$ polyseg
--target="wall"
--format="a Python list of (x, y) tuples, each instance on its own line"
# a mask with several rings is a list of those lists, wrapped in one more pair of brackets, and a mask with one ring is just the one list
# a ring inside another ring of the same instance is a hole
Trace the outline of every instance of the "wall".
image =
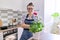
[(16, 19), (17, 23), (20, 22), (22, 16), (20, 15), (22, 15), (21, 11), (19, 11), (11, 9), (6, 9), (2, 8), (4, 9), (0, 9), (0, 20), (2, 20), (3, 24), (2, 26), (8, 26), (9, 23), (11, 23), (12, 19)]
[(60, 5), (60, 0), (56, 0), (56, 12), (59, 12), (60, 14), (60, 6), (59, 3)]
[[(7, 19), (16, 18), (17, 18), (21, 16), (22, 15), (18, 15), (22, 12), (18, 12), (20, 13), (18, 14), (19, 13), (17, 12), (22, 10), (22, 7), (21, 3), (22, 5), (22, 0), (0, 0), (0, 18), (3, 22), (3, 26), (4, 26), (8, 25), (8, 21), (10, 20)], [(14, 13), (15, 10), (16, 13)], [(13, 17), (14, 16), (16, 17)], [(20, 21), (20, 18), (19, 19)]]
[(58, 0), (45, 0), (47, 1), (43, 1), (45, 2), (44, 5), (45, 5), (44, 8), (44, 21), (45, 27), (45, 31), (50, 32), (52, 26), (54, 22), (54, 20), (51, 15), (56, 12), (59, 12), (60, 14), (60, 4), (59, 6), (60, 1)]
[(6, 8), (10, 9), (21, 10), (21, 5), (22, 7), (21, 3), (22, 5), (22, 0), (0, 0), (0, 8)]

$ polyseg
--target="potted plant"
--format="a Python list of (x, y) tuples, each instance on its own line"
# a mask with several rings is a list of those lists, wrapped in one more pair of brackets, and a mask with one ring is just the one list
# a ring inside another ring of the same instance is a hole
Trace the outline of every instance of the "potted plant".
[(56, 13), (52, 14), (53, 20), (54, 21), (53, 26), (55, 27), (52, 27), (52, 31), (50, 31), (54, 34), (60, 34), (60, 30), (59, 32), (60, 26), (60, 16), (58, 12), (54, 12)]
[(52, 14), (52, 16), (54, 20), (54, 22), (57, 22), (58, 21), (60, 16), (58, 12), (56, 12)]
[(33, 39), (38, 39), (38, 35), (40, 35), (40, 33), (42, 30), (44, 26), (44, 24), (40, 21), (42, 20), (37, 20), (39, 21), (34, 21), (33, 24), (29, 25), (32, 26), (30, 28), (30, 32), (34, 33), (33, 34)]

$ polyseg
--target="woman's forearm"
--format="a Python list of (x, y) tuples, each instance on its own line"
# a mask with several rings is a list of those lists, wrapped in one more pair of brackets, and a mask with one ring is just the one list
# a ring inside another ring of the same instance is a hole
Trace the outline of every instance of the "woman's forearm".
[(29, 30), (30, 26), (31, 25), (25, 24), (24, 23), (20, 25), (22, 26), (20, 27), (27, 28), (28, 28)]

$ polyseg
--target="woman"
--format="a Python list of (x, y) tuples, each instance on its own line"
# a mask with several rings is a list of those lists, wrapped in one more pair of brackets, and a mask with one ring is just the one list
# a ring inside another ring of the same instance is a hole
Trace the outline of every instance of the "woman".
[(22, 19), (21, 25), (24, 29), (24, 31), (23, 32), (20, 40), (27, 40), (31, 37), (34, 35), (30, 32), (29, 33), (30, 25), (31, 23), (32, 25), (33, 21), (36, 21), (36, 18), (33, 13), (33, 7), (34, 7), (33, 3), (29, 3), (27, 6), (27, 8), (28, 14), (23, 16)]

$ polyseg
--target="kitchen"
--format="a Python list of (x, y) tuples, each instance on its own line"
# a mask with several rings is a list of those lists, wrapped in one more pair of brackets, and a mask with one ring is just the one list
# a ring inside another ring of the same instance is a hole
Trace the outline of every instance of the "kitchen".
[[(37, 14), (40, 16), (37, 18), (41, 17), (42, 19), (42, 23), (44, 21), (43, 18), (44, 20), (43, 16), (44, 12), (44, 7), (43, 9), (44, 5), (43, 3), (45, 2), (43, 0), (39, 1), (41, 0), (36, 1), (38, 0), (34, 1), (35, 0), (26, 0), (28, 1), (24, 0), (0, 0), (0, 40), (20, 40), (23, 30), (22, 26), (21, 28), (20, 25), (18, 25), (21, 21), (22, 15), (27, 13), (27, 11), (26, 7), (28, 3), (33, 2), (34, 5), (35, 3), (34, 7), (34, 11), (38, 12), (36, 13), (43, 13), (41, 14)], [(37, 6), (36, 7), (36, 5), (37, 5)], [(39, 5), (40, 5), (40, 6), (39, 7)], [(40, 9), (39, 10), (39, 8), (40, 8)], [(23, 9), (24, 9), (24, 10), (23, 11)]]
[[(60, 40), (60, 33), (57, 34), (52, 32), (53, 29), (55, 27), (57, 26), (58, 27), (60, 26), (59, 23), (60, 25), (59, 20), (60, 22), (60, 17), (59, 14), (60, 16), (60, 4), (59, 6), (60, 1), (58, 0), (0, 0), (0, 40), (20, 40), (21, 37), (23, 32), (23, 28), (19, 25), (17, 25), (21, 23), (22, 14), (23, 15), (27, 13), (27, 11), (26, 7), (28, 3), (32, 2), (34, 5), (34, 11), (38, 13), (38, 19), (40, 19), (41, 17), (42, 21), (40, 21), (44, 23), (44, 27), (42, 31), (36, 33), (34, 39), (38, 38), (36, 39), (39, 40)], [(56, 16), (56, 13), (58, 17), (59, 16), (59, 17), (59, 18), (55, 19), (54, 17)], [(33, 39), (28, 39), (31, 40)], [(52, 17), (52, 15), (53, 15), (53, 16)], [(56, 24), (56, 22), (57, 22), (57, 23)], [(57, 24), (58, 24), (59, 25), (57, 25)], [(56, 32), (56, 31), (55, 30), (55, 32)], [(58, 32), (59, 32), (59, 31), (58, 30)], [(32, 36), (32, 38), (33, 38), (33, 37)], [(55, 26), (55, 25), (56, 25), (56, 26)], [(52, 28), (52, 27), (53, 27), (53, 28)]]
[[(59, 23), (60, 18), (59, 14), (60, 16), (60, 5), (58, 5), (60, 2), (59, 0), (0, 0), (0, 40), (20, 40), (21, 37), (23, 32), (23, 27), (22, 29), (21, 25), (18, 25), (21, 23), (22, 15), (23, 15), (27, 13), (27, 8), (26, 7), (31, 1), (34, 5), (34, 12), (36, 12), (38, 17), (39, 20), (40, 18), (40, 20), (44, 25), (44, 27), (42, 31), (38, 32), (35, 33), (35, 38), (34, 36), (30, 39), (28, 40), (32, 40), (32, 38), (33, 38), (37, 40), (60, 40), (59, 36), (60, 37), (59, 32), (58, 34), (51, 32), (56, 30), (52, 30), (55, 26), (56, 22)], [(58, 17), (59, 16), (56, 20), (54, 17), (56, 16), (56, 13)], [(53, 15), (53, 16), (52, 17), (52, 15)], [(56, 24), (56, 26), (57, 26), (57, 25)], [(53, 27), (53, 28), (52, 29), (52, 27)], [(36, 39), (36, 38), (37, 38), (38, 39)]]

